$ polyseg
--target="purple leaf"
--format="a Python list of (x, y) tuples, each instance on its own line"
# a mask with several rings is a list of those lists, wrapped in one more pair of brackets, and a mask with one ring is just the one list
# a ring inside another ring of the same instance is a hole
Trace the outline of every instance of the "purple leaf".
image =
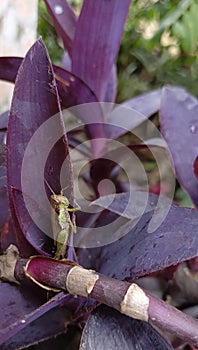
[[(149, 117), (158, 111), (160, 107), (160, 103), (162, 90), (161, 89), (157, 89), (147, 93), (142, 94), (133, 98), (122, 103), (120, 104), (123, 106), (132, 108), (137, 111), (148, 117)], [(133, 128), (137, 126), (138, 125), (134, 125)]]
[(197, 179), (198, 179), (198, 155), (195, 160), (193, 165), (194, 169), (194, 173)]
[[(160, 106), (161, 94), (161, 89), (158, 89), (151, 92), (140, 95), (122, 103), (118, 107), (117, 105), (112, 112), (107, 115), (107, 123), (108, 123), (105, 127), (105, 131), (107, 136), (112, 139), (118, 138), (118, 137), (135, 128), (138, 126), (159, 110)], [(125, 113), (122, 112), (125, 111)]]
[[(58, 87), (60, 96), (62, 100), (61, 102), (64, 108), (69, 108), (69, 107), (83, 103), (92, 102), (98, 102), (98, 101), (95, 95), (84, 82), (74, 75), (69, 71), (57, 66), (53, 65), (53, 67), (57, 80)], [(24, 58), (16, 57), (0, 57), (0, 79), (14, 83), (17, 75), (18, 70)], [(1, 127), (2, 124), (4, 129), (6, 115), (2, 114), (0, 118), (0, 129)]]
[[(24, 236), (26, 241), (34, 248), (37, 253), (48, 256), (52, 254), (52, 250), (54, 246), (54, 240), (49, 237), (53, 237), (51, 225), (50, 215), (43, 210), (43, 209), (39, 207), (38, 203), (33, 201), (33, 200), (24, 194), (20, 191), (16, 189), (12, 188), (11, 191), (11, 202), (14, 207), (14, 212), (17, 218), (18, 223), (23, 236)], [(37, 226), (32, 219), (27, 209), (24, 205), (23, 195), (26, 199), (26, 204), (29, 200), (29, 204), (34, 211), (38, 217), (38, 221), (40, 220), (45, 221), (45, 225), (48, 231), (48, 236), (40, 229)]]
[(5, 283), (1, 283), (0, 286), (1, 314), (0, 321), (0, 345), (4, 344), (2, 349), (15, 349), (14, 345), (21, 348), (26, 345), (34, 343), (56, 335), (65, 331), (68, 324), (77, 320), (88, 312), (96, 307), (96, 304), (94, 300), (87, 301), (87, 298), (81, 297), (74, 297), (68, 294), (63, 293), (59, 293), (43, 304), (44, 300), (36, 285), (31, 285), (31, 288), (28, 288), (12, 285)]
[[(102, 248), (95, 248), (79, 251), (79, 263), (89, 268), (93, 268), (102, 273), (108, 276), (120, 279), (126, 279), (133, 280), (138, 277), (143, 276), (189, 259), (198, 256), (198, 237), (197, 233), (198, 217), (198, 211), (194, 209), (182, 208), (173, 205), (162, 223), (154, 232), (149, 232), (149, 225), (154, 212), (151, 211), (143, 215), (138, 222), (131, 230), (130, 227), (134, 226), (133, 221), (126, 222), (123, 218), (123, 225), (119, 228), (116, 221), (119, 217), (113, 213), (107, 212), (100, 217), (96, 224), (101, 229), (98, 235), (100, 242), (104, 241)], [(118, 236), (122, 233), (122, 237), (109, 245), (103, 236), (108, 233), (114, 237)], [(91, 235), (88, 235), (86, 242), (91, 243)], [(105, 224), (109, 230), (105, 233)], [(114, 220), (117, 227), (113, 226)]]
[[(62, 101), (61, 102), (62, 106), (66, 108), (77, 105), (85, 103), (98, 102), (96, 96), (83, 81), (76, 76), (70, 72), (60, 67), (54, 65), (53, 68), (54, 68), (55, 76), (57, 81), (59, 93), (60, 96)], [(102, 113), (98, 121), (102, 122), (103, 118)], [(88, 122), (91, 120), (87, 119), (86, 119), (82, 121)]]
[[(0, 292), (2, 305), (2, 317), (0, 330), (0, 345), (9, 339), (17, 333), (26, 327), (32, 322), (38, 319), (43, 315), (49, 311), (68, 302), (70, 310), (75, 309), (76, 305), (75, 301), (73, 302), (74, 298), (69, 295), (65, 295), (64, 293), (60, 293), (42, 305), (43, 301), (40, 294), (32, 287), (31, 290), (23, 288), (18, 287), (5, 284), (1, 284)], [(79, 300), (77, 305), (79, 306)]]
[(0, 57), (0, 79), (8, 81), (13, 83), (15, 81), (17, 74), (19, 68), (22, 62), (23, 58), (17, 57)]
[[(53, 189), (55, 193), (60, 193), (60, 171), (63, 163), (66, 158), (62, 188), (68, 185), (67, 196), (71, 204), (73, 203), (73, 195), (72, 191), (73, 187), (69, 154), (68, 144), (60, 111), (60, 103), (52, 66), (46, 49), (41, 39), (39, 39), (28, 52), (21, 65), (16, 80), (9, 120), (9, 124), (7, 136), (7, 145), (8, 189), (11, 202), (16, 199), (12, 197), (12, 187), (24, 193), (41, 207), (49, 207), (49, 202), (45, 191), (43, 175)], [(27, 208), (27, 203), (23, 202), (18, 209), (20, 211), (28, 210), (29, 214), (34, 215), (34, 208)], [(13, 221), (19, 227), (19, 221), (14, 210), (16, 203), (11, 203)], [(48, 190), (48, 196), (52, 195)], [(32, 215), (33, 221), (35, 221), (35, 217)], [(18, 247), (20, 251), (24, 247)], [(38, 222), (35, 223), (39, 226)]]
[(1, 350), (15, 350), (34, 345), (51, 338), (53, 338), (62, 333), (65, 333), (67, 329), (67, 325), (71, 322), (71, 314), (64, 308), (56, 308), (49, 311), (45, 314), (39, 318), (32, 322), (25, 328), (20, 331), (3, 344), (1, 346)]
[[(171, 165), (166, 153), (161, 151), (167, 146), (163, 139), (157, 138), (147, 140), (140, 144), (122, 145), (120, 144), (102, 155), (104, 156), (91, 162), (91, 166), (90, 173), (91, 181), (96, 193), (98, 194), (98, 185), (102, 180), (107, 179), (111, 179), (113, 182), (117, 192), (119, 193), (120, 183), (117, 179), (122, 169), (127, 173), (132, 181), (130, 185), (128, 181), (129, 189), (131, 185), (142, 189), (147, 191), (147, 180), (146, 176), (141, 160), (142, 151), (146, 151), (157, 163), (158, 168), (161, 173), (161, 165), (162, 159), (167, 162), (165, 163), (171, 167)], [(169, 177), (169, 182), (170, 194), (173, 187), (175, 178), (170, 174)], [(127, 169), (127, 163), (133, 165), (129, 173)], [(102, 192), (103, 196), (109, 194), (107, 185), (107, 190)], [(137, 185), (138, 183), (144, 186)], [(101, 195), (101, 186), (100, 188), (100, 193)], [(142, 181), (139, 181), (141, 177)]]
[(106, 89), (104, 101), (107, 102), (114, 103), (116, 98), (117, 88), (117, 69), (115, 64), (114, 64), (110, 73), (110, 77), (107, 85), (107, 89)]
[(17, 238), (15, 233), (12, 221), (10, 215), (9, 215), (7, 219), (4, 223), (4, 224), (0, 229), (1, 242), (0, 244), (2, 252), (6, 251), (10, 244), (13, 244), (17, 246), (18, 242), (17, 243)]
[[(53, 65), (55, 75), (57, 84), (58, 92), (60, 96), (61, 102), (62, 107), (66, 108), (70, 108), (70, 107), (93, 102), (94, 103), (99, 101), (93, 91), (80, 79), (69, 71), (55, 65)], [(80, 113), (79, 107), (74, 110), (78, 117), (85, 123), (86, 123), (92, 138), (104, 136), (104, 126), (102, 125), (104, 118), (102, 110), (99, 104), (93, 104), (88, 106), (85, 113), (85, 105), (84, 110)], [(0, 67), (1, 69), (1, 61), (2, 63), (2, 70), (0, 69), (0, 78), (6, 81), (14, 83), (16, 78), (19, 67), (22, 62), (23, 58), (15, 57), (8, 57), (4, 58), (0, 58)], [(113, 98), (113, 81), (110, 81), (108, 87), (108, 99)], [(2, 120), (0, 117), (0, 127), (4, 128), (5, 124), (6, 114), (2, 114)], [(102, 123), (95, 126), (91, 126), (91, 123), (96, 121), (97, 118), (97, 122)]]
[(5, 152), (6, 150), (5, 145), (1, 144), (0, 145), (0, 199), (1, 197), (0, 206), (0, 227), (4, 224), (9, 215), (9, 210), (7, 194), (6, 177), (6, 171), (5, 156)]
[[(54, 66), (55, 74), (57, 81), (59, 94), (61, 99), (61, 103), (63, 107), (68, 108), (73, 106), (70, 111), (84, 123), (90, 137), (92, 145), (92, 151), (95, 156), (99, 156), (104, 147), (104, 123), (103, 125), (104, 117), (103, 112), (101, 107), (94, 93), (90, 90), (88, 86), (77, 77), (73, 74), (59, 67)], [(96, 141), (98, 137), (100, 140)]]
[[(90, 102), (98, 102), (96, 95), (90, 89), (83, 81), (69, 71), (55, 65), (52, 65), (57, 79), (58, 89), (60, 88), (59, 92), (63, 101), (61, 101), (63, 106), (67, 108), (78, 104)], [(0, 79), (14, 83), (17, 75), (18, 70), (24, 58), (16, 57), (0, 57)], [(0, 123), (1, 123), (4, 123), (4, 119), (6, 118), (6, 115), (2, 114), (3, 122), (0, 116)], [(0, 124), (0, 129), (2, 125)]]
[(31, 313), (42, 304), (42, 299), (28, 290), (24, 288), (18, 287), (5, 283), (1, 283), (0, 286), (1, 313), (0, 322), (0, 344), (1, 344), (11, 337), (18, 331), (24, 328), (26, 325), (27, 317), (24, 323), (24, 317)]
[(71, 54), (72, 47), (72, 43), (74, 36), (76, 25), (76, 20), (77, 22), (76, 16), (68, 2), (64, 0), (45, 0), (45, 3), (47, 7), (48, 11), (52, 18), (55, 27), (57, 32), (62, 39), (65, 50), (66, 50)]
[[(5, 251), (11, 243), (16, 244), (17, 244), (16, 239), (11, 220), (10, 215), (8, 199), (7, 191), (6, 176), (6, 157), (5, 153), (6, 151), (6, 147), (4, 143), (2, 143), (4, 140), (5, 134), (5, 130), (4, 132), (0, 132), (0, 136), (2, 135), (2, 139), (0, 138), (0, 199), (1, 197), (0, 206), (0, 246), (2, 251)], [(5, 122), (4, 127), (7, 121), (7, 116), (4, 121)]]
[(61, 64), (62, 68), (63, 68), (68, 71), (71, 72), (71, 59), (67, 51), (64, 51), (64, 53), (62, 57), (62, 66)]
[(177, 177), (180, 183), (189, 194), (197, 207), (198, 205), (198, 182), (195, 176), (193, 166), (198, 153), (197, 145), (198, 145), (197, 139), (198, 131), (198, 120), (197, 116), (198, 110), (198, 100), (187, 92), (185, 89), (176, 87), (167, 87), (163, 89), (161, 106), (160, 111), (160, 117), (161, 131), (169, 147), (170, 154), (173, 160), (173, 165), (174, 165)]
[(106, 90), (109, 79), (109, 73), (111, 70), (115, 61), (118, 51), (124, 25), (127, 15), (130, 3), (130, 0), (108, 0), (110, 1), (102, 0), (93, 1), (91, 0), (85, 0), (77, 23), (74, 41), (73, 40), (72, 57), (72, 72), (88, 84), (89, 87), (93, 90), (100, 101), (104, 100)]
[(108, 349), (137, 350), (146, 350), (144, 349), (153, 350), (170, 350), (172, 348), (160, 334), (150, 325), (148, 323), (130, 318), (121, 314), (117, 311), (105, 306), (101, 306), (94, 310), (89, 318), (85, 326), (81, 340), (80, 350), (104, 350)]
[(99, 197), (99, 198), (92, 202), (91, 201), (91, 206), (94, 205), (107, 209), (116, 214), (124, 217), (128, 219), (133, 219), (142, 215), (143, 212), (148, 212), (153, 211), (156, 205), (159, 196), (151, 195), (146, 192), (142, 191), (133, 191), (130, 196), (126, 193), (117, 193)]

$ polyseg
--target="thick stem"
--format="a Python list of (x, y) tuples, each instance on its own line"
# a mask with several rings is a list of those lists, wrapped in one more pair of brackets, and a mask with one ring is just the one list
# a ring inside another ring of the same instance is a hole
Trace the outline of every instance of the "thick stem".
[(122, 313), (135, 318), (149, 322), (169, 332), (177, 334), (182, 339), (198, 347), (198, 321), (175, 308), (156, 298), (147, 292), (140, 288), (137, 284), (125, 282), (104, 276), (94, 271), (85, 269), (80, 266), (67, 261), (58, 261), (51, 259), (37, 257), (33, 257), (27, 264), (25, 270), (27, 275), (37, 283), (43, 284), (48, 288), (52, 287), (56, 289), (63, 290), (75, 295), (90, 297), (101, 303), (105, 304), (116, 309)]
[(155, 325), (170, 332), (174, 333), (180, 338), (198, 347), (198, 320), (194, 318), (189, 316), (168, 304), (159, 299), (155, 298), (151, 295), (149, 295), (149, 320)]
[[(177, 309), (156, 298), (149, 293), (140, 288), (137, 284), (125, 282), (104, 276), (92, 270), (87, 270), (71, 261), (65, 260), (60, 261), (53, 259), (39, 256), (33, 257), (28, 260), (20, 259), (16, 262), (14, 273), (14, 278), (23, 284), (28, 277), (43, 288), (56, 291), (64, 291), (74, 295), (79, 295), (92, 298), (99, 302), (107, 305), (116, 309), (122, 313), (134, 318), (149, 322), (164, 330), (175, 334), (185, 341), (190, 343), (195, 346), (198, 346), (198, 320), (185, 314)], [(5, 279), (5, 276), (0, 276)], [(0, 270), (1, 272), (1, 263)]]

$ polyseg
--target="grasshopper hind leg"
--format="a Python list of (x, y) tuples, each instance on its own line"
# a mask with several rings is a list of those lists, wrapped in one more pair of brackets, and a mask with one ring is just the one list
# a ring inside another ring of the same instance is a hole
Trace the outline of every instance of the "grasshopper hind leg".
[(69, 235), (67, 230), (64, 229), (59, 232), (58, 237), (56, 244), (57, 246), (56, 252), (54, 258), (57, 259), (61, 259), (65, 257), (65, 252), (67, 251), (67, 247), (68, 243)]

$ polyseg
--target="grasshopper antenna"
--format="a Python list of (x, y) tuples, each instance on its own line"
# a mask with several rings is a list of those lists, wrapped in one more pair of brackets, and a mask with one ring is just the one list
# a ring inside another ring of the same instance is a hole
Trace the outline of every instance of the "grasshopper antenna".
[(62, 189), (61, 188), (61, 192), (65, 191), (68, 187), (69, 189), (69, 185), (68, 185)]
[(45, 182), (47, 186), (50, 190), (53, 195), (55, 195), (55, 193), (45, 178), (44, 177), (44, 182)]

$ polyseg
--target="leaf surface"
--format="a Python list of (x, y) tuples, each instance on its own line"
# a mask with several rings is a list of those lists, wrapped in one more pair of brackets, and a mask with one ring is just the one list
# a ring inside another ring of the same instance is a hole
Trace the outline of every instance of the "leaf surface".
[(127, 15), (130, 3), (130, 0), (124, 0), (121, 2), (118, 0), (112, 0), (108, 1), (104, 0), (97, 1), (85, 0), (77, 23), (72, 52), (72, 72), (88, 84), (89, 87), (93, 90), (100, 101), (104, 101), (104, 97), (109, 79), (109, 76), (117, 55), (124, 25)]
[(197, 207), (198, 205), (198, 182), (195, 176), (193, 166), (198, 153), (198, 120), (197, 116), (198, 112), (198, 100), (187, 92), (185, 89), (177, 87), (167, 87), (163, 89), (161, 106), (160, 109), (160, 118), (161, 132), (169, 147), (170, 156), (172, 157), (177, 177), (181, 185), (188, 193), (194, 202)]
[(74, 36), (76, 25), (76, 16), (68, 2), (64, 0), (45, 0), (45, 3), (47, 7), (48, 11), (52, 18), (55, 27), (57, 32), (63, 41), (64, 47), (65, 49), (71, 53), (72, 45), (72, 43)]
[[(65, 158), (65, 174), (62, 187), (69, 186), (67, 192), (67, 197), (72, 205), (73, 199), (73, 186), (68, 144), (60, 109), (60, 102), (52, 66), (46, 48), (40, 38), (31, 48), (24, 59), (18, 72), (11, 106), (7, 136), (7, 147), (8, 187), (12, 216), (14, 222), (17, 229), (18, 238), (22, 239), (19, 249), (22, 255), (27, 256), (30, 252), (28, 246), (22, 236), (18, 218), (15, 210), (16, 206), (15, 199), (12, 195), (12, 187), (28, 196), (41, 207), (50, 207), (48, 199), (52, 193), (48, 190), (48, 197), (47, 197), (44, 185), (44, 177), (53, 189), (55, 193), (60, 193), (61, 188), (60, 181), (60, 171)], [(35, 222), (34, 208), (28, 207), (24, 197), (24, 201), (20, 205), (19, 212), (28, 211)]]
[[(101, 229), (97, 231), (97, 236), (93, 237), (94, 229), (84, 240), (84, 246), (95, 247), (99, 248), (81, 249), (78, 254), (79, 259), (79, 263), (88, 268), (92, 268), (110, 277), (117, 278), (121, 280), (133, 280), (137, 278), (179, 263), (192, 258), (198, 256), (198, 237), (197, 233), (198, 217), (198, 210), (180, 207), (172, 205), (167, 215), (164, 220), (154, 232), (150, 232), (149, 227), (154, 211), (150, 211), (143, 214), (137, 223), (132, 220), (122, 219), (123, 221), (118, 225), (120, 218), (121, 217), (111, 212), (103, 211), (94, 226)], [(96, 244), (98, 241), (103, 243), (102, 247)], [(112, 243), (111, 236), (116, 240)], [(121, 211), (120, 204), (117, 210)], [(161, 214), (163, 215), (163, 206), (162, 210)]]
[(150, 325), (148, 323), (130, 318), (121, 314), (115, 310), (105, 306), (100, 306), (91, 314), (85, 326), (81, 340), (80, 350), (104, 350), (108, 349), (111, 350), (116, 349), (129, 350), (142, 350), (146, 349), (151, 350), (171, 350), (172, 348), (160, 334)]
[(115, 139), (121, 136), (127, 132), (132, 130), (138, 126), (146, 120), (155, 113), (157, 113), (160, 107), (161, 93), (161, 89), (157, 89), (148, 93), (142, 94), (124, 102), (115, 107), (107, 116), (107, 124), (105, 128), (106, 135), (111, 139)]

